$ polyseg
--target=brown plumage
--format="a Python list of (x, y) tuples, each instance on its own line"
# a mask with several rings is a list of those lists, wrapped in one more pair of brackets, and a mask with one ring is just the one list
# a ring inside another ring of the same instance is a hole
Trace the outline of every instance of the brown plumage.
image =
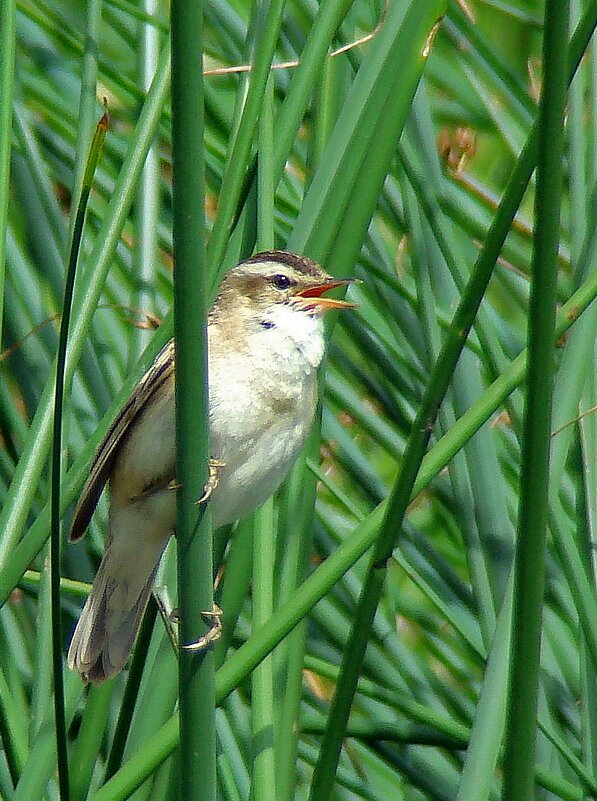
[[(232, 522), (261, 504), (279, 485), (298, 454), (310, 429), (316, 404), (316, 372), (324, 353), (322, 314), (326, 309), (352, 305), (320, 296), (326, 290), (349, 282), (334, 280), (307, 258), (280, 251), (269, 251), (250, 258), (226, 274), (208, 320), (210, 449), (213, 457), (225, 465), (218, 471), (218, 485), (210, 500), (214, 527)], [(99, 682), (119, 672), (128, 659), (151, 589), (159, 560), (176, 524), (176, 493), (170, 488), (175, 478), (174, 342), (164, 347), (115, 420), (97, 452), (73, 518), (71, 540), (82, 538), (107, 480), (110, 485), (109, 535), (104, 556), (72, 639), (68, 656), (69, 665), (88, 681)]]

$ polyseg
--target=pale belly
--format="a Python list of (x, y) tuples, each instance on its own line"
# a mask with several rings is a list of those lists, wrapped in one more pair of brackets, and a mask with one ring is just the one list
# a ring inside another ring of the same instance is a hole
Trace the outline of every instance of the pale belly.
[(246, 393), (241, 401), (238, 394), (232, 404), (230, 394), (220, 403), (216, 397), (212, 398), (210, 427), (211, 449), (213, 456), (224, 463), (218, 474), (219, 481), (211, 502), (212, 515), (215, 526), (227, 524), (247, 514), (261, 504), (279, 487), (303, 446), (312, 424), (316, 403), (316, 374), (313, 373), (297, 383), (291, 395), (282, 399), (264, 391), (257, 396)]
[[(218, 484), (210, 499), (213, 524), (217, 527), (231, 522), (249, 513), (267, 499), (279, 486), (301, 450), (312, 424), (316, 403), (316, 371), (302, 373), (283, 397), (275, 389), (277, 383), (265, 381), (258, 392), (249, 392), (245, 382), (237, 379), (233, 388), (216, 384), (210, 387), (210, 456), (224, 464), (218, 470)], [(143, 520), (146, 537), (158, 540), (174, 530), (176, 521), (176, 493), (166, 486), (175, 476), (175, 417), (173, 385), (164, 388), (144, 412), (125, 442), (117, 460), (111, 482), (112, 504), (118, 509), (132, 503)]]
[(313, 417), (312, 411), (301, 419), (272, 419), (267, 428), (231, 442), (227, 446), (215, 430), (212, 434), (212, 451), (225, 465), (219, 469), (219, 480), (211, 502), (212, 515), (215, 526), (223, 525), (247, 514), (266, 500), (279, 486), (297, 457), (307, 437)]

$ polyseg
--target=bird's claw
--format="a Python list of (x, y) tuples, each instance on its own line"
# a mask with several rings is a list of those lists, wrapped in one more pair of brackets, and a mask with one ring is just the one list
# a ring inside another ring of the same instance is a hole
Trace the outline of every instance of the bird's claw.
[[(193, 652), (200, 652), (209, 648), (220, 638), (223, 628), (222, 621), (223, 611), (214, 603), (210, 611), (201, 612), (201, 616), (205, 622), (210, 624), (210, 629), (195, 642), (182, 646), (183, 649)], [(179, 637), (175, 628), (180, 624), (180, 615), (177, 607), (173, 607), (165, 587), (155, 587), (153, 593), (165, 625), (166, 631), (176, 654), (178, 650)]]
[[(207, 482), (204, 486), (203, 494), (196, 502), (197, 505), (207, 502), (218, 485), (219, 479), (218, 470), (226, 465), (225, 463), (216, 459), (209, 459), (208, 466), (209, 473)], [(172, 479), (168, 484), (168, 489), (174, 491), (179, 490), (183, 485), (176, 479)]]
[(192, 652), (200, 652), (206, 650), (218, 640), (222, 633), (222, 610), (214, 602), (211, 611), (206, 611), (201, 613), (202, 618), (207, 622), (212, 623), (207, 633), (194, 642), (182, 646), (183, 649)]
[(208, 479), (204, 487), (203, 495), (195, 502), (198, 504), (202, 504), (208, 501), (219, 482), (219, 476), (218, 472), (220, 468), (224, 467), (225, 463), (216, 459), (209, 459), (208, 467), (209, 473)]

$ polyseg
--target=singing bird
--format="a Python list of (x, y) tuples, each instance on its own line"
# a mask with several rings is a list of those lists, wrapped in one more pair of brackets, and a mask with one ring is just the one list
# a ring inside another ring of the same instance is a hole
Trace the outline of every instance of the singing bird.
[[(317, 370), (324, 356), (323, 312), (355, 305), (346, 301), (322, 296), (328, 290), (351, 282), (332, 278), (308, 258), (283, 251), (267, 251), (247, 259), (226, 273), (208, 318), (209, 431), (211, 456), (219, 463), (217, 485), (209, 499), (214, 527), (230, 523), (252, 511), (278, 488), (302, 448), (313, 421), (317, 400)], [(75, 541), (83, 537), (106, 481), (110, 487), (109, 536), (103, 559), (73, 635), (67, 663), (87, 681), (98, 683), (120, 672), (129, 657), (151, 590), (158, 563), (176, 524), (175, 425), (175, 342), (169, 341), (139, 383), (99, 447), (73, 517), (70, 539)]]

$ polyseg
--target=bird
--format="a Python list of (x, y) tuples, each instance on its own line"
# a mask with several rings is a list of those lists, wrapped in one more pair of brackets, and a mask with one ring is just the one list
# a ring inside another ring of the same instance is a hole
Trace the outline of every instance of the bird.
[[(349, 285), (353, 279), (335, 279), (308, 257), (281, 250), (270, 250), (249, 257), (225, 274), (207, 320), (210, 455), (217, 470), (217, 484), (209, 496), (213, 528), (234, 522), (259, 506), (278, 488), (302, 449), (313, 422), (317, 403), (317, 372), (325, 352), (323, 316), (327, 310), (350, 308), (356, 304), (322, 295), (328, 290)], [(86, 681), (97, 684), (121, 672), (129, 657), (152, 589), (160, 558), (176, 527), (175, 342), (168, 341), (117, 416), (97, 451), (73, 515), (69, 539), (77, 542), (84, 535), (106, 483), (109, 487), (108, 538), (101, 563), (73, 634), (68, 653), (68, 665)]]

